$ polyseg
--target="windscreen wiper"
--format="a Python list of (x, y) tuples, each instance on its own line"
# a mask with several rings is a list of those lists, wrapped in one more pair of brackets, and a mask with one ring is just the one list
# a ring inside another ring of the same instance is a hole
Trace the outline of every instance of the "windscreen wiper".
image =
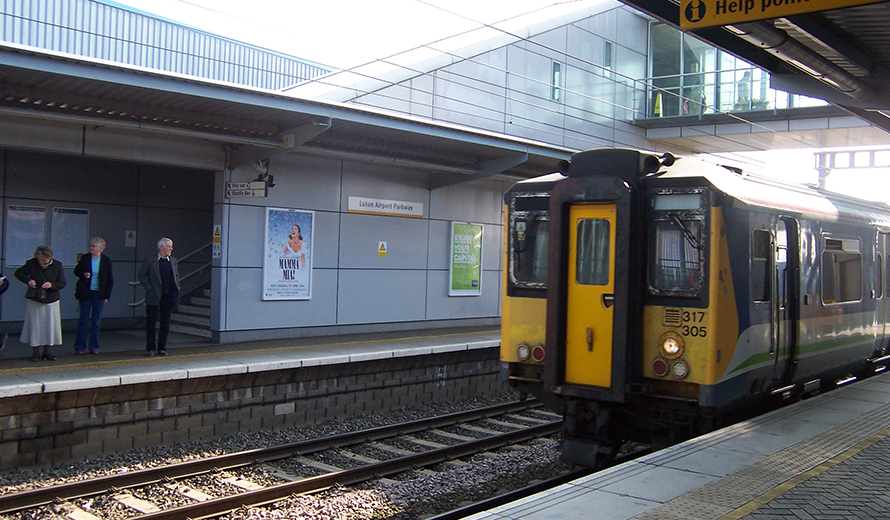
[(685, 225), (674, 213), (670, 215), (671, 220), (683, 233), (686, 240), (696, 249), (700, 249), (700, 243), (694, 235)]

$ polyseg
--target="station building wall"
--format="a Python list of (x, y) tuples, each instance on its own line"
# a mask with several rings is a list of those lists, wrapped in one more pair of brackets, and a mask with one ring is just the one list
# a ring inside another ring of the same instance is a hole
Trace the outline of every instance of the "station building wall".
[[(422, 64), (408, 68), (404, 78), (384, 87), (374, 87), (371, 80), (362, 82), (354, 89), (343, 89), (343, 95), (368, 89), (373, 90), (343, 99), (332, 94), (332, 99), (389, 110), (581, 150), (602, 147), (650, 148), (644, 129), (633, 124), (635, 119), (645, 114), (646, 86), (635, 78), (646, 78), (648, 69), (649, 18), (617, 2), (604, 2), (593, 15), (554, 24), (551, 28), (532, 34), (526, 39), (478, 52), (465, 49), (455, 51), (447, 65), (425, 70)], [(557, 78), (552, 71), (555, 63), (560, 69)]]
[[(502, 233), (502, 196), (507, 184), (496, 180), (475, 181), (429, 191), (429, 175), (407, 169), (339, 159), (291, 155), (273, 157), (269, 165), (275, 184), (265, 199), (226, 199), (216, 204), (214, 219), (224, 230), (221, 258), (215, 262), (213, 290), (223, 293), (214, 303), (210, 328), (219, 332), (222, 342), (340, 333), (471, 325), (492, 325), (498, 323), (500, 312)], [(315, 211), (311, 300), (262, 301), (265, 207)], [(448, 297), (451, 221), (482, 223), (483, 229), (482, 296)], [(349, 196), (423, 203), (423, 218), (350, 213), (347, 209)], [(225, 181), (249, 181), (256, 175), (247, 167), (218, 175), (217, 192), (222, 193)], [(387, 242), (386, 257), (378, 256), (379, 242)]]

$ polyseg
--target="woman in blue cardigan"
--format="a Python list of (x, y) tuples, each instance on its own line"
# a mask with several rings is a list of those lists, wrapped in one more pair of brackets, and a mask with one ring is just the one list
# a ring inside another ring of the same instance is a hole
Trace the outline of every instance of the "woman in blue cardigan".
[(75, 288), (75, 297), (80, 305), (80, 314), (77, 334), (74, 347), (76, 354), (84, 354), (87, 348), (87, 328), (92, 327), (89, 339), (89, 352), (94, 355), (99, 353), (98, 343), (101, 317), (105, 303), (110, 299), (113, 286), (112, 261), (103, 253), (106, 243), (101, 237), (94, 237), (90, 239), (88, 255), (82, 255), (74, 270), (74, 274), (78, 278)]

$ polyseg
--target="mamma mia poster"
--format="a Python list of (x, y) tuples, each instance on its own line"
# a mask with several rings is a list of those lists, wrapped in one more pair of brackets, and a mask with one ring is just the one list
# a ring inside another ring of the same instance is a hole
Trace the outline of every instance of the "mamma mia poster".
[(303, 300), (311, 298), (312, 267), (312, 241), (314, 237), (314, 212), (289, 209), (266, 207), (266, 214), (263, 273), (263, 300)]

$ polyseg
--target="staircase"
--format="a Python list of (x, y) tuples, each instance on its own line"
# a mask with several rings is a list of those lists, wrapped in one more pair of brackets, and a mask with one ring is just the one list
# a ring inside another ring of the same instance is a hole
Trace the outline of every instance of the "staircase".
[(210, 329), (210, 307), (211, 303), (210, 294), (210, 289), (203, 289), (202, 296), (192, 295), (189, 299), (188, 304), (180, 302), (178, 310), (171, 315), (170, 331), (208, 338), (212, 337)]

